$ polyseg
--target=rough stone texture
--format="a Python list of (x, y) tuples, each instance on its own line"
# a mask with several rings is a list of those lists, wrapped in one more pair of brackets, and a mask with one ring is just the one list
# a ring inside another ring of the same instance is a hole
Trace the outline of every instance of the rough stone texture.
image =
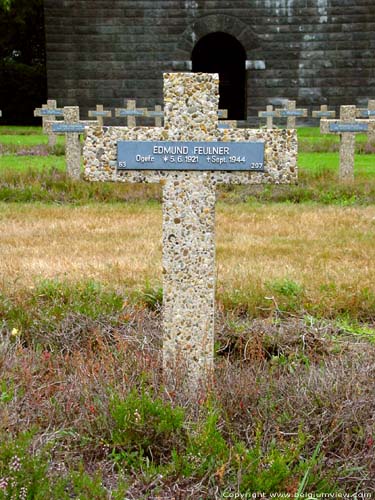
[[(340, 152), (339, 179), (342, 181), (350, 181), (354, 179), (354, 166), (355, 144), (355, 134), (364, 132), (340, 132)], [(340, 106), (340, 120), (334, 120), (322, 119), (320, 123), (320, 129), (322, 134), (338, 133), (336, 132), (331, 132), (329, 127), (330, 123), (343, 124), (347, 124), (364, 123), (368, 124), (368, 134), (373, 133), (375, 126), (375, 119), (370, 119), (366, 120), (356, 119), (356, 106), (350, 105), (348, 106)]]
[(336, 112), (332, 110), (328, 110), (328, 106), (326, 105), (321, 105), (320, 108), (320, 110), (314, 110), (312, 113), (312, 117), (315, 118), (319, 118), (319, 120), (323, 118), (335, 118), (336, 114)]
[[(64, 135), (66, 136), (65, 145), (65, 155), (66, 161), (67, 173), (71, 178), (77, 179), (80, 177), (81, 167), (81, 148), (80, 141), (78, 133), (68, 133)], [(73, 106), (71, 107), (64, 107), (64, 122), (67, 124), (71, 124), (78, 123), (80, 118), (79, 115), (79, 108)]]
[(126, 108), (115, 108), (115, 116), (123, 119), (126, 118), (128, 127), (136, 127), (137, 125), (136, 121), (137, 117), (142, 117), (146, 116), (147, 110), (146, 108), (137, 108), (135, 100), (127, 100), (126, 104)]
[(104, 106), (102, 105), (96, 105), (96, 109), (94, 110), (89, 110), (88, 114), (89, 118), (96, 118), (98, 123), (98, 126), (102, 127), (104, 124), (104, 118), (111, 118), (112, 114), (111, 110), (106, 111), (104, 110)]
[[(164, 326), (163, 361), (167, 384), (176, 377), (176, 373), (185, 374), (188, 385), (196, 388), (200, 381), (209, 382), (213, 369), (214, 335), (215, 253), (214, 236), (215, 204), (215, 188), (218, 183), (230, 183), (295, 182), (297, 177), (297, 140), (295, 131), (277, 130), (273, 131), (218, 129), (218, 75), (212, 74), (164, 74), (164, 127), (89, 127), (84, 147), (85, 176), (90, 181), (161, 182), (163, 186), (163, 267), (164, 285), (163, 308)], [(117, 140), (246, 141), (250, 140), (265, 141), (265, 173), (254, 172), (164, 171), (116, 171)]]
[[(363, 115), (367, 116), (369, 118), (375, 118), (375, 100), (369, 100), (368, 103), (367, 108), (358, 109), (357, 112), (357, 116), (359, 117), (363, 117)], [(375, 144), (375, 127), (370, 127), (369, 130), (368, 137), (368, 141), (374, 144)]]
[(200, 38), (212, 32), (223, 32), (233, 35), (245, 48), (248, 60), (247, 81), (247, 116), (255, 116), (276, 98), (297, 99), (299, 106), (317, 108), (321, 103), (337, 109), (342, 104), (366, 105), (368, 99), (374, 97), (375, 73), (375, 15), (374, 0), (94, 0), (45, 0), (47, 53), (48, 93), (64, 105), (80, 105), (83, 116), (99, 102), (110, 108), (121, 107), (124, 99), (136, 98), (139, 106), (150, 108), (162, 103), (162, 72), (188, 71), (193, 48)]
[[(55, 147), (57, 138), (55, 134), (53, 134), (51, 128), (47, 126), (48, 121), (55, 121), (57, 118), (57, 116), (53, 114), (47, 116), (40, 113), (40, 108), (34, 109), (34, 116), (42, 116), (42, 122), (43, 132), (48, 135), (48, 147)], [(57, 108), (57, 104), (56, 100), (47, 100), (47, 104), (42, 104), (42, 109), (47, 109), (51, 111), (61, 111), (61, 108)]]
[(271, 105), (267, 105), (265, 113), (264, 111), (259, 111), (257, 115), (261, 118), (266, 118), (266, 128), (268, 129), (272, 129), (273, 127), (273, 118), (277, 116), (277, 112), (273, 110), (273, 106)]
[(296, 101), (292, 100), (288, 100), (285, 109), (280, 109), (276, 110), (276, 116), (281, 117), (287, 118), (287, 122), (286, 129), (296, 129), (296, 120), (297, 116), (293, 113), (299, 113), (298, 118), (307, 117), (307, 109), (296, 109)]

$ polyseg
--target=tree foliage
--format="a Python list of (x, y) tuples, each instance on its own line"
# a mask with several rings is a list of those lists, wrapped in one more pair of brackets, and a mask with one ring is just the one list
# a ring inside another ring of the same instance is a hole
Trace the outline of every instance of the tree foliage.
[(43, 6), (43, 0), (0, 0), (0, 108), (3, 112), (2, 123), (31, 123), (33, 119), (33, 109), (46, 100), (45, 42)]

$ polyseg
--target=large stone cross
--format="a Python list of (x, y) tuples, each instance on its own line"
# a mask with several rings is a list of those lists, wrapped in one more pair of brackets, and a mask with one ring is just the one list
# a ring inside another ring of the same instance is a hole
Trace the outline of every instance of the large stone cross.
[(319, 118), (320, 121), (323, 118), (329, 118), (327, 119), (335, 118), (336, 116), (336, 112), (333, 110), (328, 110), (328, 106), (326, 105), (321, 105), (320, 108), (320, 110), (314, 110), (312, 113), (312, 117), (315, 118)]
[(287, 129), (295, 129), (296, 125), (296, 117), (307, 117), (307, 109), (303, 108), (299, 109), (296, 108), (296, 100), (287, 100), (287, 104), (285, 109), (280, 109), (276, 110), (276, 116), (278, 117), (287, 118)]
[(267, 105), (266, 110), (267, 111), (259, 111), (258, 113), (258, 117), (262, 118), (266, 118), (266, 125), (267, 129), (272, 129), (273, 127), (273, 118), (277, 117), (277, 110), (273, 110), (273, 105)]
[(42, 105), (42, 108), (36, 108), (34, 111), (34, 117), (42, 117), (42, 125), (44, 133), (48, 134), (48, 146), (52, 147), (56, 145), (56, 135), (52, 131), (48, 124), (51, 121), (55, 121), (59, 117), (63, 117), (63, 109), (57, 108), (57, 104), (56, 100), (48, 100), (47, 103)]
[(126, 108), (115, 108), (115, 116), (118, 117), (127, 118), (127, 127), (136, 127), (136, 117), (142, 117), (147, 116), (147, 108), (136, 108), (136, 100), (126, 100)]
[[(357, 109), (357, 117), (362, 118), (370, 118), (374, 119), (375, 117), (375, 100), (370, 100), (369, 99), (367, 108), (361, 108)], [(368, 141), (372, 143), (375, 143), (375, 129), (374, 127), (370, 127), (368, 135)]]
[(89, 118), (96, 118), (100, 127), (104, 125), (104, 118), (111, 118), (112, 116), (112, 111), (110, 110), (104, 110), (104, 106), (97, 104), (95, 110), (89, 110), (88, 113)]
[(213, 372), (214, 350), (215, 282), (215, 211), (216, 185), (223, 183), (244, 184), (289, 183), (297, 181), (297, 133), (292, 130), (218, 129), (218, 74), (169, 73), (164, 75), (164, 94), (165, 126), (161, 127), (88, 127), (84, 149), (85, 178), (92, 181), (100, 181), (161, 183), (163, 188), (163, 366), (167, 384), (173, 383), (179, 373), (191, 389), (210, 381)]
[(91, 125), (97, 121), (80, 120), (79, 106), (66, 106), (63, 109), (62, 115), (65, 121), (48, 121), (46, 125), (48, 135), (49, 134), (65, 134), (65, 149), (66, 169), (68, 176), (74, 179), (79, 179), (81, 171), (81, 152), (80, 135), (83, 135), (87, 126)]
[(375, 119), (356, 119), (356, 105), (345, 105), (340, 107), (340, 120), (336, 120), (322, 119), (320, 123), (320, 129), (322, 134), (340, 134), (340, 154), (339, 175), (339, 179), (345, 181), (350, 181), (354, 179), (355, 136), (356, 133), (368, 133), (375, 128)]

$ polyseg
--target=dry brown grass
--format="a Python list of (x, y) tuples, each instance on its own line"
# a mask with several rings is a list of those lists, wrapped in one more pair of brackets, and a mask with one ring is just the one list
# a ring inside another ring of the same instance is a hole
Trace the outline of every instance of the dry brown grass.
[[(266, 284), (285, 278), (301, 284), (310, 301), (319, 300), (323, 287), (334, 286), (335, 299), (340, 301), (340, 293), (348, 300), (366, 289), (374, 291), (375, 275), (375, 207), (344, 207), (274, 205), (270, 206), (219, 205), (217, 217), (217, 262), (219, 291), (264, 292)], [(161, 280), (161, 210), (159, 206), (147, 204), (111, 205), (91, 205), (80, 207), (39, 205), (2, 204), (0, 212), (0, 272), (4, 284), (22, 288), (30, 286), (39, 278), (59, 278), (74, 282), (90, 278), (115, 286), (141, 287), (147, 279), (156, 283)]]

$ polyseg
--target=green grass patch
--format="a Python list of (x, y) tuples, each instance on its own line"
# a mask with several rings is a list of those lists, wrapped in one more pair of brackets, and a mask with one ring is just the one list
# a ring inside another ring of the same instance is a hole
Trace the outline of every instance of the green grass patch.
[[(6, 170), (11, 171), (5, 174), (9, 177), (12, 171), (15, 173), (17, 179), (17, 173), (23, 172), (26, 173), (26, 178), (29, 174), (32, 178), (35, 172), (41, 172), (50, 173), (51, 168), (63, 172), (66, 168), (65, 157), (59, 156), (45, 156), (41, 157), (37, 156), (23, 156), (5, 155), (0, 157), (0, 177), (2, 172)], [(28, 174), (31, 169), (32, 173)]]
[(5, 125), (1, 126), (0, 127), (0, 139), (1, 141), (1, 136), (6, 135), (20, 135), (24, 136), (33, 135), (42, 135), (42, 126), (18, 126)]
[[(339, 165), (339, 157), (338, 153), (299, 153), (298, 158), (298, 165), (301, 170), (305, 170), (315, 174), (319, 174), (324, 171), (333, 171), (338, 173)], [(355, 154), (354, 173), (355, 176), (375, 178), (375, 155), (363, 155)]]

